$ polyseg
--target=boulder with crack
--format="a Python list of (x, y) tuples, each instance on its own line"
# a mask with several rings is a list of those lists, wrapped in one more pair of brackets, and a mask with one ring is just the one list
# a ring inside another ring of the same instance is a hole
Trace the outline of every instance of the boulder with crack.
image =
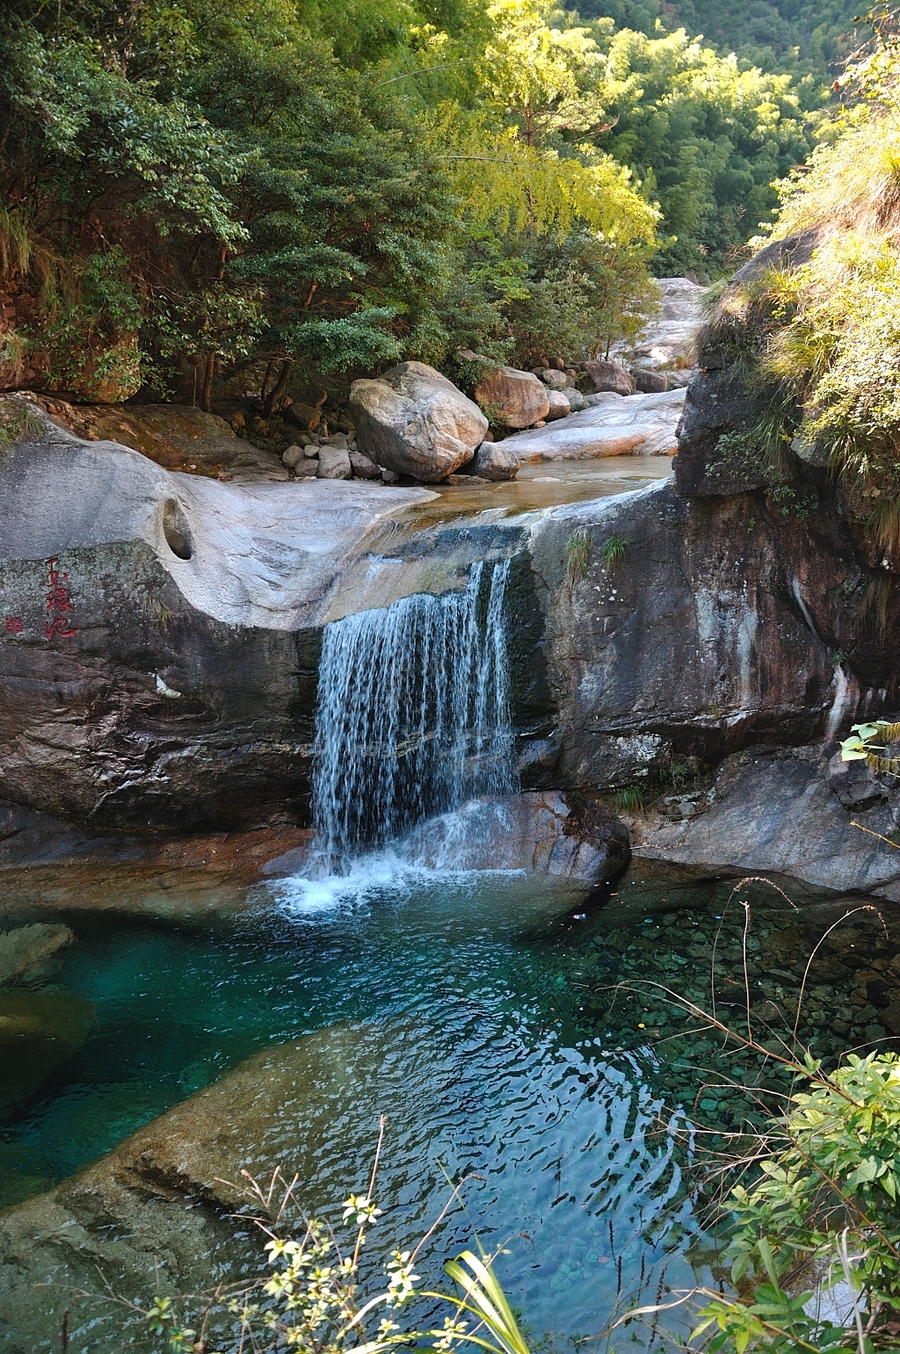
[(419, 362), (405, 362), (387, 371), (378, 380), (358, 380), (351, 387), (351, 414), (356, 428), (359, 449), (375, 463), (399, 474), (409, 475), (423, 483), (438, 483), (470, 461), (488, 430), (488, 421), (481, 409), (436, 369)]

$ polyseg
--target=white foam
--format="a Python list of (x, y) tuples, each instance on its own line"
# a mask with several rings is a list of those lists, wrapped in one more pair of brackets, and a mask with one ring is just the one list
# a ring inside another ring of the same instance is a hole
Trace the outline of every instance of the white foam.
[(401, 843), (351, 859), (344, 874), (317, 873), (314, 860), (305, 874), (285, 877), (268, 883), (266, 889), (284, 913), (296, 918), (314, 919), (338, 912), (351, 911), (387, 895), (394, 902), (424, 887), (475, 887), (487, 877), (516, 877), (525, 875), (525, 871), (518, 869), (454, 869), (450, 863), (434, 867), (416, 863), (415, 859), (404, 854), (405, 843)]

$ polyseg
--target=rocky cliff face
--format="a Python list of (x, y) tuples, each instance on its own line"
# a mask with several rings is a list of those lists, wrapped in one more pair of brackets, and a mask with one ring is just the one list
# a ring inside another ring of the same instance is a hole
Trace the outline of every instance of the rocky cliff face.
[[(758, 493), (688, 500), (668, 481), (629, 496), (559, 509), (547, 515), (533, 531), (531, 552), (546, 618), (547, 661), (559, 719), (560, 775), (567, 781), (601, 787), (628, 784), (674, 753), (713, 763), (746, 746), (761, 743), (798, 744), (839, 731), (854, 715), (883, 710), (896, 670), (893, 642), (880, 638), (877, 620), (859, 621), (856, 606), (866, 577), (845, 524), (823, 510), (801, 520)], [(579, 547), (585, 562), (581, 578), (571, 565)]]
[(425, 511), (432, 492), (352, 483), (228, 483), (170, 472), (116, 443), (82, 441), (45, 419), (42, 432), (2, 453), (0, 473), (0, 799), (105, 828), (243, 826), (282, 820), (305, 822), (320, 630), (327, 621), (419, 591), (439, 593), (463, 587), (475, 559), (513, 558), (508, 605), (518, 746), (524, 788), (612, 789), (640, 782), (686, 757), (711, 765), (747, 747), (800, 745), (835, 735), (857, 715), (880, 713), (890, 704), (898, 670), (896, 598), (892, 592), (866, 608), (876, 580), (838, 498), (818, 471), (801, 469), (788, 486), (716, 479), (721, 439), (745, 412), (735, 373), (725, 371), (733, 397), (723, 403), (723, 370), (709, 354), (690, 386), (674, 480), (628, 495), (507, 518), (497, 511), (465, 516)]

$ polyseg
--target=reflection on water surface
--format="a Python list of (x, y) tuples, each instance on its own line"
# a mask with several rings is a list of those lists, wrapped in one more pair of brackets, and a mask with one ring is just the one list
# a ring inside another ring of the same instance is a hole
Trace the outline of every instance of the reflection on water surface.
[[(610, 995), (612, 983), (648, 979), (702, 994), (728, 890), (638, 863), (604, 908), (550, 883), (513, 875), (439, 875), (420, 870), (371, 874), (316, 898), (297, 881), (280, 881), (259, 892), (257, 910), (234, 919), (178, 926), (72, 914), (78, 940), (33, 998), (63, 995), (80, 1032), (41, 1089), (8, 1083), (0, 1147), (5, 1199), (21, 1198), (76, 1170), (179, 1100), (219, 1078), (253, 1051), (307, 1035), (290, 1112), (273, 1109), (254, 1166), (276, 1162), (300, 1171), (306, 1203), (317, 1209), (364, 1185), (382, 1112), (389, 1120), (380, 1194), (384, 1248), (419, 1236), (447, 1197), (447, 1178), (477, 1173), (464, 1190), (468, 1216), (457, 1215), (433, 1247), (434, 1264), (477, 1231), (488, 1246), (505, 1243), (502, 1277), (534, 1333), (597, 1334), (626, 1302), (693, 1281), (689, 1253), (699, 1234), (683, 1179), (686, 1116), (708, 1122), (737, 1114), (728, 1094), (705, 1091), (690, 1064), (712, 1060), (714, 1050), (655, 998)], [(801, 918), (786, 903), (755, 900), (762, 937), (750, 966), (759, 1018), (772, 952), (780, 955), (779, 1000), (789, 1002), (791, 977), (804, 947), (832, 921), (834, 908), (804, 898)], [(877, 1010), (854, 1005), (852, 964), (844, 964), (840, 1006), (874, 1022)], [(732, 983), (736, 956), (730, 932), (722, 941), (722, 983)], [(842, 951), (827, 955), (836, 977)]]

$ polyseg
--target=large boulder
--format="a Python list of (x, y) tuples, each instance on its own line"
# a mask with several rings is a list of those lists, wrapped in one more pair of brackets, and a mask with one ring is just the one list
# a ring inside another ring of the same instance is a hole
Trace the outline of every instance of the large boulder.
[(528, 430), (506, 438), (502, 445), (522, 462), (576, 459), (629, 455), (673, 455), (677, 447), (676, 433), (685, 401), (685, 390), (676, 390), (664, 394), (623, 397), (610, 393), (598, 404), (539, 429)]
[(351, 389), (351, 413), (356, 427), (359, 449), (379, 465), (426, 483), (438, 483), (470, 461), (488, 430), (488, 421), (481, 410), (436, 369), (418, 362), (405, 362), (389, 370), (380, 379), (355, 381)]
[(476, 401), (494, 422), (513, 429), (529, 428), (547, 416), (549, 404), (547, 387), (533, 373), (494, 363), (475, 353), (464, 351), (460, 355), (464, 360), (479, 365), (480, 373), (473, 393)]
[(544, 368), (534, 373), (548, 388), (553, 389), (561, 390), (567, 386), (569, 379), (564, 371), (559, 370), (552, 368)]
[(631, 396), (635, 390), (635, 383), (628, 369), (619, 362), (601, 359), (592, 359), (585, 364), (585, 371), (595, 392), (610, 392), (625, 396)]

